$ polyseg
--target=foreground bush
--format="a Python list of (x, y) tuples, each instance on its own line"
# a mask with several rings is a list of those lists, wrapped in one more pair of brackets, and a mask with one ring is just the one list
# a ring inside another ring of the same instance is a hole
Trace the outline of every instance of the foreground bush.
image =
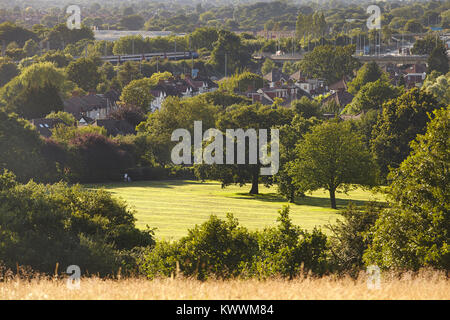
[(363, 255), (367, 249), (372, 240), (369, 231), (374, 225), (384, 205), (375, 202), (371, 202), (362, 208), (358, 207), (352, 203), (344, 210), (340, 212), (343, 220), (338, 219), (335, 224), (326, 226), (333, 232), (330, 238), (330, 258), (333, 271), (349, 274), (356, 277), (360, 271), (364, 268)]
[(188, 277), (194, 276), (202, 280), (211, 277), (223, 278), (238, 277), (260, 277), (279, 276), (292, 278), (303, 270), (319, 274), (323, 274), (327, 270), (326, 257), (326, 236), (318, 230), (308, 233), (293, 225), (289, 218), (289, 208), (285, 207), (280, 213), (279, 227), (267, 228), (260, 232), (250, 232), (245, 228), (239, 225), (237, 220), (232, 215), (228, 215), (226, 220), (222, 220), (212, 215), (207, 222), (190, 230), (187, 236), (173, 243), (165, 242), (158, 243), (154, 249), (148, 251), (140, 262), (140, 269), (147, 277), (152, 278), (161, 276), (166, 277), (178, 274)]
[(391, 172), (389, 178), (393, 181), (389, 189), (389, 201), (392, 205), (391, 209), (384, 210), (373, 228), (373, 242), (369, 247), (364, 257), (366, 263), (373, 263), (385, 269), (416, 270), (420, 268), (427, 267), (450, 270), (450, 166), (450, 106), (434, 112), (434, 119), (429, 122), (426, 133), (418, 136), (411, 145), (412, 151), (409, 157), (402, 163), (398, 169)]
[(258, 253), (247, 266), (246, 271), (246, 276), (255, 276), (259, 278), (266, 278), (275, 276), (279, 276), (292, 278), (302, 273), (324, 274), (327, 270), (327, 239), (326, 235), (316, 228), (310, 233), (297, 226), (293, 225), (289, 216), (289, 207), (284, 207), (279, 213), (278, 221), (279, 225), (275, 227), (266, 228), (262, 231), (257, 233), (258, 243)]
[(154, 244), (151, 231), (142, 232), (135, 228), (133, 212), (128, 209), (125, 203), (114, 199), (105, 191), (89, 191), (77, 186), (70, 187), (65, 184), (45, 185), (30, 182), (24, 185), (18, 184), (11, 173), (6, 173), (0, 176), (0, 256), (7, 267), (15, 269), (16, 264), (29, 266), (36, 271), (48, 273), (53, 272), (57, 262), (63, 270), (70, 265), (79, 265), (83, 273), (106, 275), (116, 273), (121, 266), (123, 271), (129, 271), (134, 267), (131, 249), (137, 247), (150, 246)]

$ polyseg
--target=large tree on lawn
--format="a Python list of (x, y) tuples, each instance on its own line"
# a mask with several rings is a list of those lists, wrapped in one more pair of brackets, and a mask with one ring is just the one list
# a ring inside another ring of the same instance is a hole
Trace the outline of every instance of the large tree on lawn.
[(317, 190), (322, 188), (329, 191), (331, 208), (336, 209), (336, 199), (335, 195), (337, 191), (348, 191), (352, 185), (356, 184), (365, 185), (373, 185), (376, 175), (376, 170), (370, 153), (364, 144), (361, 137), (357, 133), (353, 132), (347, 123), (340, 123), (332, 121), (324, 123), (313, 127), (310, 133), (306, 133), (303, 140), (299, 142), (296, 148), (298, 158), (290, 163), (290, 174), (300, 193)]
[[(268, 129), (268, 143), (270, 140), (270, 129), (274, 127), (290, 123), (293, 117), (292, 110), (282, 107), (278, 108), (271, 106), (264, 106), (260, 104), (255, 104), (251, 105), (235, 105), (230, 107), (223, 113), (219, 117), (215, 126), (222, 132), (226, 132), (227, 129), (242, 129), (245, 131), (249, 129), (254, 129), (258, 133), (260, 129)], [(206, 179), (215, 179), (221, 181), (223, 187), (233, 184), (243, 185), (250, 182), (252, 186), (249, 194), (258, 194), (259, 190), (258, 185), (260, 181), (260, 170), (262, 166), (258, 156), (257, 164), (249, 164), (248, 143), (248, 139), (246, 139), (246, 164), (224, 164), (200, 165), (196, 167), (196, 173), (199, 178)], [(272, 182), (270, 178), (266, 178), (267, 184)], [(259, 146), (259, 137), (257, 133), (257, 146)], [(259, 154), (259, 147), (257, 147), (257, 154)], [(235, 158), (239, 155), (235, 152)]]
[(373, 126), (371, 145), (371, 149), (375, 159), (381, 171), (383, 178), (387, 175), (390, 167), (397, 168), (407, 157), (411, 150), (410, 143), (419, 134), (425, 133), (426, 127), (434, 110), (441, 108), (443, 105), (439, 103), (433, 95), (417, 88), (415, 88), (390, 101), (384, 103), (382, 113), (379, 115), (377, 123)]

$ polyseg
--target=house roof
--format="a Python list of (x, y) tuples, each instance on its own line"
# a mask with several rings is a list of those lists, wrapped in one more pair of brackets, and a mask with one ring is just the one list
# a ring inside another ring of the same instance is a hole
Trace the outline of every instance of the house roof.
[(337, 82), (330, 85), (329, 88), (330, 90), (334, 90), (337, 91), (342, 90), (346, 91), (348, 89), (347, 82), (345, 79), (345, 77)]
[(115, 136), (119, 135), (135, 134), (136, 132), (135, 127), (125, 120), (105, 119), (101, 120), (96, 120), (93, 125), (98, 126), (100, 126), (106, 129), (108, 135)]
[(71, 98), (64, 101), (64, 111), (72, 114), (79, 120), (84, 112), (91, 111), (97, 109), (103, 109), (108, 107), (108, 101), (114, 103), (119, 100), (120, 96), (118, 92), (114, 90), (110, 90), (104, 94), (90, 94), (83, 96), (75, 96)]
[(406, 74), (422, 74), (426, 72), (427, 70), (426, 65), (422, 64), (413, 64), (402, 70), (403, 73)]
[(59, 119), (52, 119), (40, 118), (38, 119), (32, 119), (31, 122), (35, 127), (38, 132), (43, 136), (47, 138), (51, 137), (52, 134), (51, 129), (53, 129), (57, 124), (61, 124), (65, 122)]
[(264, 79), (269, 81), (270, 82), (278, 82), (282, 80), (287, 81), (288, 81), (290, 77), (281, 72), (279, 69), (275, 69), (273, 70), (265, 75), (264, 74)]
[(301, 81), (307, 78), (306, 77), (300, 70), (296, 72), (289, 76), (291, 77), (288, 77), (292, 80), (297, 81)]
[(329, 96), (324, 99), (323, 102), (327, 102), (333, 100), (339, 105), (342, 107), (344, 107), (350, 103), (351, 103), (354, 97), (353, 95), (346, 91), (345, 91), (340, 90), (333, 93)]

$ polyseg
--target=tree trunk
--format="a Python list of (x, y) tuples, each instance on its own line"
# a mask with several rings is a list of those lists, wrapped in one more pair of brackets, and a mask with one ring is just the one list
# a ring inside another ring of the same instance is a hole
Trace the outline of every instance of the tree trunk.
[(293, 188), (291, 188), (289, 198), (289, 203), (295, 203), (295, 189)]
[(329, 192), (330, 196), (331, 208), (335, 209), (337, 208), (336, 206), (335, 189), (330, 189)]
[(250, 192), (250, 194), (255, 195), (259, 194), (259, 168), (257, 171), (253, 172), (252, 181), (252, 186)]

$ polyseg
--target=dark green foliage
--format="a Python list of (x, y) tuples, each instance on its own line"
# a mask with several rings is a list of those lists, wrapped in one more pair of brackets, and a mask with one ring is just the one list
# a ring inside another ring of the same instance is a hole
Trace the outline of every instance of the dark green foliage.
[(246, 228), (239, 226), (238, 221), (229, 214), (226, 221), (213, 216), (206, 222), (190, 230), (187, 236), (173, 243), (165, 242), (158, 243), (154, 249), (147, 252), (140, 263), (141, 271), (149, 278), (179, 274), (186, 276), (195, 276), (202, 280), (212, 277), (224, 278), (237, 277), (258, 277), (263, 278), (271, 276), (293, 277), (299, 275), (301, 271), (323, 274), (327, 269), (326, 258), (326, 236), (318, 230), (308, 233), (293, 225), (289, 217), (289, 210), (286, 206), (280, 213), (278, 220), (281, 224), (277, 227), (268, 228), (263, 231), (255, 233), (249, 232)]
[(0, 255), (6, 266), (10, 268), (15, 268), (16, 264), (29, 266), (38, 272), (53, 273), (57, 262), (64, 271), (67, 266), (74, 264), (80, 266), (83, 273), (106, 275), (114, 275), (121, 266), (126, 271), (135, 266), (131, 265), (122, 258), (127, 255), (125, 251), (138, 246), (149, 246), (154, 244), (151, 231), (142, 232), (135, 228), (133, 212), (129, 211), (124, 203), (113, 199), (110, 194), (104, 191), (87, 191), (78, 186), (70, 187), (64, 184), (42, 185), (33, 182), (23, 185), (9, 183), (9, 188), (5, 188), (4, 180), (10, 181), (10, 177), (3, 175), (0, 179), (2, 186), (0, 193)]
[(185, 276), (196, 276), (200, 279), (205, 279), (211, 276), (226, 278), (239, 275), (242, 271), (241, 266), (242, 262), (250, 261), (253, 255), (256, 254), (258, 246), (254, 234), (249, 233), (246, 228), (239, 226), (237, 220), (232, 215), (228, 215), (226, 221), (220, 219), (215, 216), (211, 216), (209, 220), (201, 225), (189, 230), (189, 234), (178, 241), (172, 244), (164, 242), (158, 244), (155, 249), (149, 252), (145, 257), (141, 265), (142, 270), (148, 277), (152, 278), (156, 276), (169, 276), (176, 271), (176, 264), (178, 261), (179, 271)]
[(70, 157), (69, 161), (70, 173), (70, 179), (79, 182), (88, 182), (115, 181), (121, 180), (126, 168), (133, 167), (133, 160), (131, 156), (117, 145), (114, 141), (102, 135), (93, 133), (88, 133), (77, 136), (69, 142), (69, 149)]
[(50, 49), (63, 49), (63, 45), (66, 46), (70, 44), (75, 44), (82, 40), (94, 40), (94, 33), (89, 27), (82, 25), (80, 29), (75, 28), (71, 30), (67, 27), (66, 23), (62, 23), (53, 27), (47, 34), (46, 40), (50, 42)]
[(370, 153), (363, 143), (360, 135), (352, 131), (349, 124), (335, 122), (334, 121), (320, 124), (312, 128), (311, 132), (305, 134), (303, 140), (298, 143), (296, 149), (296, 159), (289, 164), (289, 172), (299, 192), (303, 192), (312, 191), (323, 188), (329, 191), (330, 196), (331, 208), (336, 209), (335, 192), (341, 190), (345, 192), (350, 188), (352, 184), (373, 185), (375, 181), (376, 173), (376, 168)]
[(98, 84), (101, 80), (101, 75), (98, 69), (97, 63), (93, 59), (87, 58), (80, 58), (80, 59), (70, 62), (66, 70), (67, 74), (67, 78), (77, 84), (81, 88), (86, 91), (95, 90)]
[(217, 91), (205, 93), (204, 96), (207, 102), (208, 102), (216, 106), (220, 106), (224, 108), (237, 104), (246, 104), (250, 105), (251, 104), (251, 100), (250, 99), (243, 96), (232, 93), (216, 90)]
[(72, 56), (63, 52), (59, 50), (51, 50), (49, 51), (48, 51), (37, 59), (38, 62), (52, 62), (59, 68), (66, 68), (73, 59)]
[(434, 119), (430, 121), (424, 135), (419, 135), (411, 145), (412, 151), (408, 158), (403, 162), (398, 169), (391, 172), (389, 178), (392, 182), (388, 191), (389, 198), (392, 208), (383, 211), (373, 230), (373, 242), (364, 257), (365, 261), (386, 269), (416, 270), (425, 267), (429, 267), (450, 270), (450, 188), (450, 107), (434, 111)]
[(211, 54), (211, 63), (218, 72), (225, 75), (225, 54), (227, 61), (226, 63), (227, 75), (232, 74), (249, 66), (251, 59), (251, 53), (247, 48), (242, 45), (240, 37), (230, 31), (221, 30), (219, 33), (218, 40), (214, 44), (214, 48)]
[[(289, 173), (289, 163), (297, 158), (296, 147), (297, 143), (303, 139), (304, 134), (310, 131), (312, 127), (321, 121), (316, 118), (312, 118), (306, 119), (299, 115), (296, 115), (290, 124), (283, 125), (279, 128), (280, 132), (280, 167), (278, 172), (274, 177), (274, 181), (278, 187), (278, 192), (284, 196), (289, 202), (294, 203), (297, 195), (303, 195), (303, 193), (299, 192), (293, 181), (292, 177)], [(302, 99), (300, 103), (296, 103), (296, 112), (298, 112), (298, 106), (313, 106), (314, 113), (316, 107), (312, 101), (311, 102), (306, 98), (305, 104), (301, 103)], [(302, 108), (304, 111), (306, 108)]]
[(450, 70), (448, 58), (447, 51), (446, 47), (441, 43), (432, 51), (428, 60), (428, 68), (427, 73), (429, 74), (434, 71), (436, 71), (442, 74), (446, 74)]
[(353, 80), (353, 81), (349, 83), (348, 87), (348, 91), (353, 94), (356, 95), (362, 87), (371, 82), (376, 82), (374, 81), (382, 80), (383, 82), (387, 82), (388, 78), (386, 74), (379, 68), (376, 62), (370, 62), (372, 63), (367, 63), (358, 71), (357, 75)]
[(315, 229), (310, 233), (301, 229), (297, 226), (293, 225), (289, 216), (289, 207), (285, 207), (279, 213), (278, 221), (279, 223), (278, 227), (267, 228), (257, 234), (258, 240), (259, 252), (247, 266), (246, 273), (247, 276), (256, 276), (260, 278), (264, 278), (278, 276), (286, 277), (291, 279), (296, 276), (310, 272), (318, 275), (322, 275), (326, 272), (328, 267), (327, 260), (327, 237), (320, 230)]
[(356, 277), (360, 271), (364, 268), (363, 255), (368, 246), (371, 242), (371, 238), (368, 232), (375, 223), (383, 206), (379, 203), (371, 202), (362, 208), (358, 208), (352, 203), (344, 210), (339, 213), (345, 220), (338, 219), (335, 224), (326, 226), (333, 232), (330, 238), (330, 243), (331, 263), (335, 271), (342, 273), (348, 273)]
[(12, 79), (19, 74), (19, 70), (17, 66), (14, 62), (5, 59), (1, 59), (3, 60), (0, 60), (0, 88), (10, 81)]
[(145, 22), (141, 15), (136, 14), (132, 15), (129, 15), (122, 18), (121, 17), (120, 23), (121, 27), (122, 27), (126, 30), (141, 30)]
[(366, 112), (370, 110), (381, 110), (383, 103), (390, 100), (398, 97), (402, 93), (401, 89), (390, 84), (389, 82), (380, 79), (373, 82), (368, 83), (359, 88), (357, 93), (352, 102), (346, 106), (343, 112), (349, 114), (353, 114), (355, 115), (361, 112)]
[[(224, 113), (219, 114), (216, 124), (217, 128), (225, 133), (227, 129), (231, 129), (240, 128), (244, 130), (252, 129), (256, 130), (261, 129), (268, 129), (290, 123), (293, 117), (293, 110), (282, 107), (278, 107), (264, 106), (260, 104), (255, 104), (251, 105), (236, 105), (228, 107)], [(259, 189), (261, 161), (258, 159), (256, 164), (249, 164), (249, 160), (245, 160), (246, 164), (229, 164), (225, 164), (199, 165), (195, 165), (196, 175), (201, 179), (215, 179), (221, 182), (223, 187), (233, 184), (243, 185), (247, 183), (252, 183), (250, 194), (259, 194)], [(247, 153), (245, 159), (249, 158)], [(237, 157), (237, 151), (234, 156)], [(265, 182), (270, 183), (267, 179)]]
[(420, 55), (430, 55), (440, 42), (442, 45), (442, 41), (435, 36), (433, 35), (428, 35), (423, 39), (419, 39), (415, 42), (413, 47), (411, 51), (413, 54)]
[(372, 109), (363, 114), (360, 119), (353, 122), (353, 124), (358, 132), (359, 132), (366, 147), (370, 150), (370, 143), (372, 139), (372, 133), (374, 125), (377, 123), (378, 117), (380, 111), (374, 110)]
[(396, 168), (407, 157), (411, 150), (409, 144), (415, 138), (417, 134), (423, 134), (430, 119), (428, 114), (441, 107), (433, 96), (419, 89), (415, 88), (397, 98), (387, 102), (383, 105), (383, 109), (374, 128), (372, 134), (371, 148), (383, 176), (386, 176), (390, 167)]
[(315, 47), (313, 51), (306, 54), (304, 58), (300, 63), (300, 69), (311, 77), (325, 79), (326, 79), (329, 85), (340, 80), (345, 76), (352, 75), (354, 69), (357, 69), (360, 65), (359, 61), (353, 57), (355, 50), (354, 46), (351, 45), (343, 47), (336, 47), (329, 45)]
[(37, 40), (37, 35), (33, 32), (22, 27), (14, 24), (10, 22), (5, 22), (0, 25), (0, 42), (4, 39), (6, 46), (11, 42), (16, 42), (20, 47), (24, 46), (25, 42), (30, 39)]
[(312, 117), (319, 117), (321, 112), (320, 111), (320, 105), (319, 103), (304, 96), (300, 100), (296, 100), (292, 101), (291, 106), (295, 111), (296, 113), (297, 114), (304, 118), (308, 119)]
[(213, 28), (209, 28), (205, 27), (206, 28), (198, 28), (193, 32), (190, 35), (190, 39), (192, 47), (196, 50), (203, 49), (201, 48), (205, 48), (208, 50), (212, 50), (214, 42), (217, 41), (218, 37), (218, 33), (217, 29)]
[(38, 134), (29, 123), (13, 114), (9, 115), (0, 110), (0, 151), (0, 170), (7, 169), (13, 172), (17, 176), (19, 181), (27, 181), (32, 178), (36, 180), (44, 180), (51, 179), (55, 173), (54, 171), (49, 169), (51, 162), (45, 159), (42, 153), (43, 143)]
[(45, 84), (41, 87), (26, 87), (15, 97), (11, 103), (12, 106), (17, 106), (17, 113), (22, 117), (28, 119), (42, 118), (52, 112), (63, 111), (63, 102), (57, 88), (50, 84)]

